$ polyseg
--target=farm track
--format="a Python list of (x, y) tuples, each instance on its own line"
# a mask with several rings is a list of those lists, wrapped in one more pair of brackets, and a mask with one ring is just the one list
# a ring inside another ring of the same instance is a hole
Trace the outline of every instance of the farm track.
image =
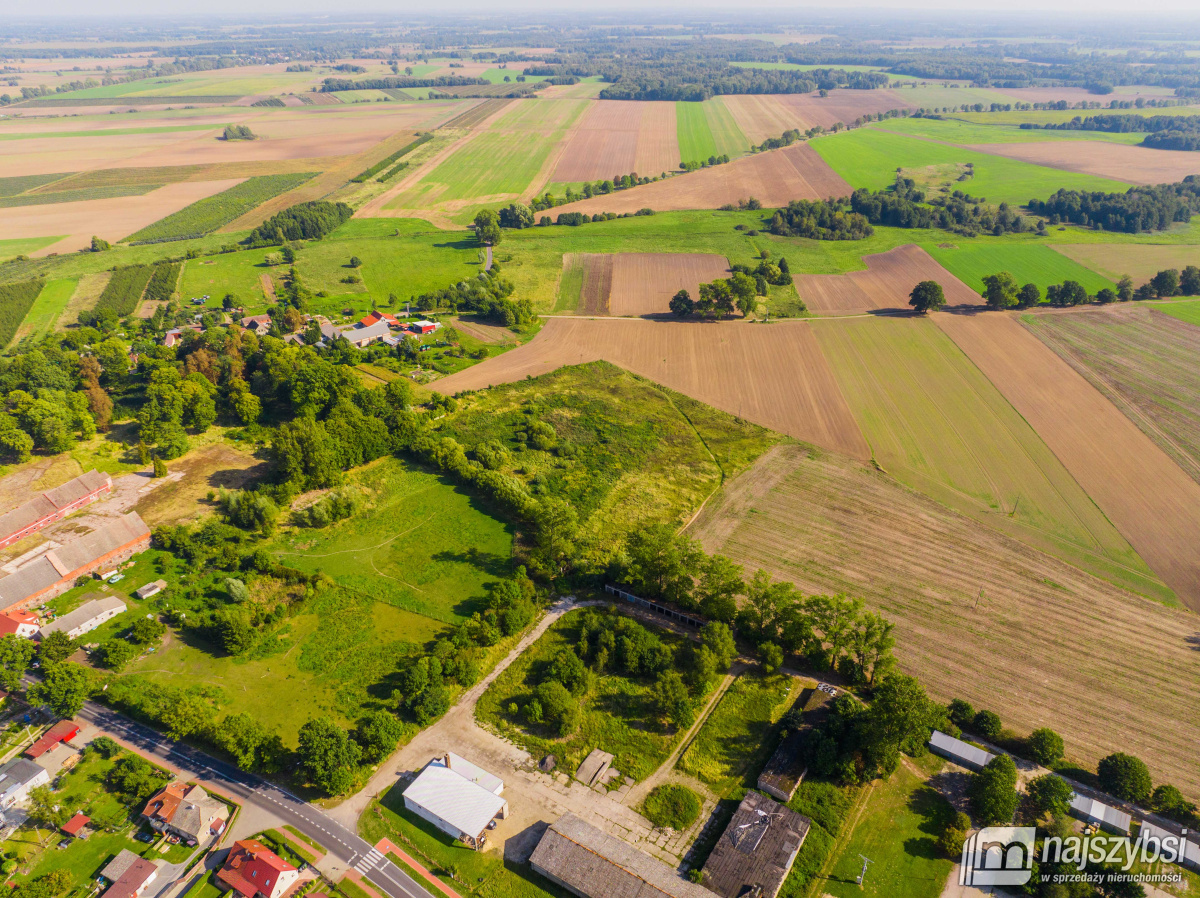
[(701, 323), (618, 318), (591, 319), (575, 318), (548, 318), (535, 339), (507, 353), (435, 382), (431, 388), (447, 395), (548, 373), (561, 367), (603, 359), (698, 400), (758, 424), (862, 460), (871, 454), (809, 325), (801, 320), (758, 325), (743, 322)]
[(845, 593), (857, 596), (895, 622), (900, 668), (921, 678), (933, 696), (942, 701), (958, 697), (995, 711), (1018, 732), (1049, 725), (1065, 737), (1069, 756), (1090, 763), (1118, 749), (1146, 759), (1158, 781), (1172, 781), (1192, 795), (1200, 794), (1200, 773), (1193, 761), (1200, 725), (1193, 703), (1200, 681), (1193, 643), (1197, 628), (1192, 614), (1136, 596), (956, 513), (862, 464), (794, 444), (773, 449), (714, 498), (690, 530), (707, 549), (794, 583), (807, 593)]
[(1093, 386), (1009, 314), (939, 314), (934, 319), (1045, 440), (1048, 446), (1161, 579), (1193, 610), (1200, 610), (1200, 486)]

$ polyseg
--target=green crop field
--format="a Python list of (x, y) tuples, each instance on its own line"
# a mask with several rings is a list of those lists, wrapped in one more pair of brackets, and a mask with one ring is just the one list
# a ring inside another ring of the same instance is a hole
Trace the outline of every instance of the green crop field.
[(922, 319), (874, 319), (818, 321), (814, 330), (878, 464), (900, 481), (957, 510), (1112, 581), (1146, 591), (1152, 573), (1034, 431), (935, 323)]
[(9, 208), (94, 200), (143, 195), (164, 185), (160, 184), (143, 184), (139, 185), (95, 187), (0, 197), (0, 208)]
[[(937, 839), (955, 812), (948, 802), (904, 763), (888, 779), (876, 784), (866, 800), (866, 806), (833, 863), (828, 878), (819, 881), (819, 890), (836, 898), (857, 898), (864, 895), (882, 898), (937, 898), (942, 895), (953, 865), (939, 848)], [(861, 889), (855, 882), (862, 865), (862, 855), (874, 860)]]
[(1110, 133), (1095, 131), (1082, 131), (1023, 129), (1015, 124), (994, 123), (980, 115), (980, 121), (965, 121), (958, 118), (940, 120), (924, 118), (891, 119), (878, 125), (878, 129), (892, 133), (922, 137), (960, 145), (1078, 140), (1087, 140), (1129, 144), (1139, 144), (1145, 135), (1141, 133)]
[(8, 283), (0, 286), (0, 346), (8, 346), (46, 284), (40, 279)]
[(748, 774), (756, 774), (766, 752), (771, 746), (769, 736), (772, 728), (798, 696), (802, 684), (795, 678), (784, 674), (764, 675), (752, 670), (740, 675), (720, 699), (676, 765), (678, 770), (696, 777), (710, 786), (720, 797), (727, 797), (741, 786), (752, 787), (755, 781)]
[(35, 237), (0, 240), (0, 262), (5, 262), (19, 255), (29, 255), (62, 239), (62, 236), (48, 236), (46, 237)]
[(855, 188), (881, 189), (893, 184), (897, 167), (908, 169), (937, 165), (973, 163), (974, 176), (961, 184), (961, 189), (973, 196), (985, 198), (992, 203), (1026, 204), (1032, 198), (1047, 198), (1060, 188), (1124, 193), (1130, 185), (1122, 182), (1032, 164), (889, 132), (877, 127), (866, 127), (815, 139), (810, 143), (832, 168)]
[(464, 206), (464, 201), (497, 205), (513, 200), (532, 186), (551, 151), (581, 114), (586, 105), (584, 101), (560, 100), (513, 103), (499, 120), (477, 137), (464, 143), (419, 182), (390, 201), (387, 208), (408, 209), (444, 207), (452, 211), (456, 220), (469, 221), (477, 206)]
[[(1108, 110), (1026, 110), (1022, 111), (967, 113), (954, 113), (955, 118), (978, 123), (1017, 125), (1026, 122), (1041, 124), (1067, 122), (1077, 118), (1106, 113)], [(1117, 114), (1147, 116), (1164, 114), (1164, 110), (1156, 107), (1148, 107), (1140, 109), (1134, 108), (1115, 110)], [(1200, 115), (1200, 108), (1193, 106), (1187, 107), (1172, 107), (1167, 114), (1174, 115)]]
[(482, 608), (486, 585), (510, 574), (512, 528), (483, 512), (474, 498), (450, 484), (448, 480), (389, 458), (357, 470), (348, 481), (368, 492), (368, 506), (348, 519), (319, 530), (302, 529), (284, 532), (270, 547), (282, 562), (308, 572), (320, 570), (346, 588), (398, 609), (426, 615), (436, 621), (456, 623)]
[(1155, 306), (1156, 310), (1180, 320), (1200, 327), (1200, 301), (1192, 301), (1166, 303)]
[(985, 244), (956, 237), (957, 242), (945, 245), (933, 244), (926, 246), (927, 251), (941, 264), (962, 281), (977, 291), (983, 291), (983, 277), (1003, 271), (1010, 271), (1020, 284), (1033, 282), (1045, 293), (1047, 287), (1069, 279), (1077, 281), (1092, 295), (1102, 288), (1115, 289), (1115, 283), (1041, 243), (1016, 244), (1012, 243), (999, 243)]
[(54, 174), (30, 175), (0, 178), (0, 198), (13, 197), (58, 180), (68, 177), (73, 173), (60, 173)]
[(200, 200), (131, 235), (126, 241), (132, 244), (158, 243), (193, 238), (208, 234), (231, 222), (270, 199), (296, 187), (313, 177), (315, 173), (302, 173), (252, 177), (218, 194)]
[(13, 338), (14, 343), (31, 336), (36, 339), (53, 330), (64, 311), (74, 292), (77, 282), (70, 279), (60, 279), (47, 282), (35, 300)]
[(718, 97), (702, 102), (676, 102), (677, 132), (681, 161), (692, 162), (707, 160), (712, 155), (728, 155), (733, 158), (746, 152), (749, 143), (726, 106)]
[[(0, 133), (0, 140), (46, 139), (51, 138), (103, 137), (127, 135), (212, 130), (214, 126), (210, 124), (195, 124), (191, 125), (153, 126), (138, 128), (95, 129), (74, 131), (30, 132), (7, 134)], [(49, 176), (30, 176), (46, 178), (64, 177), (60, 175), (51, 175)], [(11, 179), (0, 179), (2, 181)]]

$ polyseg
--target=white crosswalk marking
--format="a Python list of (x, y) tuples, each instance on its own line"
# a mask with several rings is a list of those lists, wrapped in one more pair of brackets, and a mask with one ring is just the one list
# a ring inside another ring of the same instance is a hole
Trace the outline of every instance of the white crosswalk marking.
[(366, 875), (367, 872), (378, 865), (384, 860), (383, 854), (373, 847), (369, 852), (365, 855), (354, 865), (354, 869), (361, 875)]

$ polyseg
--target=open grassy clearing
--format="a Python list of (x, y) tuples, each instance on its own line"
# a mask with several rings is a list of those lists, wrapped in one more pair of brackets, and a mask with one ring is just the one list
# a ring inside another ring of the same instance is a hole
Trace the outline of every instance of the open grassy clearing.
[[(835, 898), (855, 898), (863, 894), (891, 898), (939, 898), (954, 865), (938, 847), (938, 837), (955, 813), (949, 803), (916, 772), (915, 766), (903, 762), (888, 779), (873, 784), (861, 816), (851, 824), (854, 828), (842, 850), (833, 862), (827, 879), (817, 882), (818, 889)], [(861, 889), (855, 882), (862, 866), (861, 855), (874, 860)]]
[(1182, 326), (1148, 308), (1126, 307), (1067, 315), (1024, 315), (1021, 322), (1109, 399), (1192, 478), (1200, 483), (1200, 371), (1195, 364), (1200, 348), (1200, 328)]
[(1194, 615), (1129, 593), (964, 516), (901, 485), (890, 476), (840, 456), (798, 446), (780, 446), (712, 499), (690, 530), (710, 552), (721, 552), (747, 566), (793, 582), (806, 593), (857, 595), (896, 624), (897, 657), (902, 671), (918, 676), (934, 698), (944, 702), (959, 697), (997, 712), (1008, 726), (1022, 733), (1047, 725), (1064, 735), (1070, 755), (1091, 764), (1117, 749), (1137, 754), (1149, 763), (1157, 781), (1173, 781), (1190, 794), (1200, 794), (1200, 775), (1191, 760), (1200, 725), (1190, 707), (1200, 680), (1190, 639), (1195, 633)]
[(956, 346), (932, 322), (922, 319), (872, 319), (817, 321), (812, 326), (871, 449), (873, 458), (898, 480), (971, 517), (1123, 586), (1164, 600), (1170, 594), (1038, 436)]
[[(578, 644), (584, 610), (576, 610), (562, 617), (488, 687), (475, 708), (478, 719), (537, 758), (554, 753), (562, 770), (574, 771), (592, 749), (600, 748), (614, 755), (613, 767), (639, 782), (655, 771), (670, 755), (686, 731), (659, 724), (653, 698), (654, 678), (633, 677), (617, 672), (597, 673), (580, 701), (582, 714), (579, 729), (565, 737), (558, 737), (551, 728), (529, 723), (524, 713), (544, 675), (544, 670), (559, 652)], [(674, 650), (685, 639), (657, 628), (652, 631)], [(695, 703), (700, 708), (705, 696), (698, 696)]]
[(1035, 283), (1044, 295), (1048, 286), (1070, 279), (1079, 283), (1092, 295), (1102, 288), (1116, 289), (1113, 281), (1042, 244), (981, 244), (967, 238), (956, 238), (956, 242), (927, 246), (930, 255), (960, 280), (975, 290), (983, 291), (983, 277), (1003, 271), (1010, 271), (1020, 284)]
[(676, 102), (676, 109), (679, 152), (683, 162), (698, 162), (718, 154), (715, 140), (709, 125), (707, 116), (701, 104), (690, 102)]
[[(955, 107), (965, 104), (982, 103), (989, 107), (991, 103), (1013, 103), (1013, 98), (998, 91), (980, 88), (945, 86), (933, 83), (924, 85), (916, 84), (896, 89), (894, 93), (913, 108), (931, 108)], [(890, 79), (897, 77), (889, 74)]]
[(346, 589), (389, 605), (389, 614), (402, 610), (422, 614), (437, 621), (455, 623), (482, 609), (488, 585), (509, 574), (512, 545), (512, 527), (488, 515), (475, 499), (442, 478), (395, 459), (386, 458), (355, 471), (347, 481), (366, 493), (366, 506), (352, 517), (319, 530), (301, 528), (282, 531), (269, 547), (284, 563), (306, 571), (322, 571)]
[[(1124, 192), (1130, 184), (1096, 176), (1070, 172), (968, 149), (950, 146), (886, 131), (879, 127), (866, 127), (814, 139), (810, 144), (839, 175), (856, 188), (882, 189), (893, 184), (897, 167), (914, 168), (953, 163), (972, 163), (975, 175), (958, 186), (970, 195), (985, 198), (994, 205), (1004, 201), (1014, 205), (1027, 203), (1031, 198), (1046, 198), (1061, 188), (1093, 191)], [(1077, 145), (1066, 144), (1068, 151)]]
[(77, 282), (70, 279), (62, 279), (47, 282), (29, 310), (13, 338), (12, 345), (17, 343), (30, 336), (35, 340), (55, 329), (77, 287)]

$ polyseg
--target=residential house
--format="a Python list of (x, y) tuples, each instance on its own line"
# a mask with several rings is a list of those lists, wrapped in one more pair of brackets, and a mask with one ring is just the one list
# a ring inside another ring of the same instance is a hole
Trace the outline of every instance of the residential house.
[(198, 843), (223, 832), (228, 819), (229, 809), (224, 803), (212, 798), (202, 787), (177, 781), (171, 783), (148, 801), (142, 813), (156, 830), (174, 833), (189, 841)]
[(70, 741), (78, 736), (80, 727), (71, 720), (60, 720), (30, 746), (25, 752), (26, 756), (32, 759), (37, 759), (61, 743)]
[(112, 488), (111, 476), (92, 470), (53, 489), (43, 492), (31, 500), (0, 516), (0, 548), (6, 547), (26, 536), (43, 528), (49, 524), (61, 519), (110, 493)]
[(101, 524), (92, 531), (47, 552), (0, 579), (0, 612), (23, 610), (39, 605), (73, 587), (78, 578), (122, 562), (148, 548), (150, 543), (150, 530), (134, 511)]
[(255, 839), (236, 841), (228, 854), (224, 865), (216, 874), (217, 879), (245, 898), (281, 898), (300, 877), (297, 869), (280, 858)]
[(402, 327), (401, 323), (393, 315), (377, 310), (373, 310), (358, 322), (357, 326), (363, 328), (371, 326), (382, 321), (386, 323), (391, 327)]
[(101, 871), (101, 876), (108, 880), (111, 884), (101, 898), (138, 898), (157, 877), (159, 866), (154, 862), (140, 857), (127, 849), (122, 849)]
[(103, 624), (127, 610), (127, 605), (117, 596), (106, 596), (99, 593), (90, 593), (86, 598), (94, 595), (96, 598), (86, 602), (74, 610), (41, 627), (37, 636), (38, 640), (43, 640), (54, 632), (63, 632), (72, 639), (76, 639), (98, 628)]
[(261, 336), (267, 334), (272, 324), (272, 320), (270, 316), (266, 314), (243, 317), (239, 323), (245, 329), (253, 331), (256, 335)]
[(0, 636), (13, 635), (24, 638), (33, 638), (40, 626), (39, 618), (35, 613), (19, 611), (0, 613)]
[(504, 787), (502, 780), (453, 753), (448, 753), (429, 763), (403, 793), (405, 807), (453, 837), (478, 850), (483, 844), (488, 826), (495, 818), (506, 818), (510, 812), (507, 801), (500, 797)]
[(0, 766), (0, 809), (6, 810), (28, 800), (30, 791), (39, 786), (49, 784), (50, 779), (48, 771), (35, 762), (24, 758), (16, 758)]

